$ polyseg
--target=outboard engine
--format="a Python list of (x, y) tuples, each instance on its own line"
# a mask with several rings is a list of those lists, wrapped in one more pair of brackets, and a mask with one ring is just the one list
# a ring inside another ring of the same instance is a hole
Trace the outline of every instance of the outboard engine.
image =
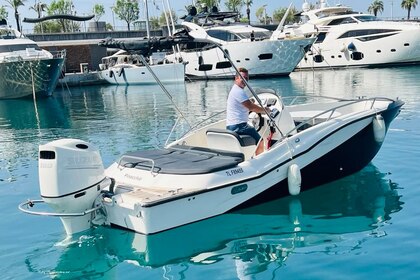
[(95, 200), (105, 186), (105, 177), (103, 164), (98, 150), (93, 146), (85, 141), (74, 139), (63, 139), (48, 143), (39, 147), (39, 172), (40, 192), (44, 202), (53, 208), (57, 213), (61, 214), (60, 218), (68, 235), (86, 230), (91, 227), (92, 211), (87, 211), (90, 214), (83, 214), (88, 210), (92, 209)]

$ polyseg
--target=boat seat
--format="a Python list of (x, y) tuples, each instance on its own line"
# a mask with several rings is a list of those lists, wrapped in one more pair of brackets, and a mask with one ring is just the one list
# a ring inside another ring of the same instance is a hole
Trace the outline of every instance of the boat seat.
[(207, 144), (210, 149), (226, 150), (234, 152), (244, 152), (244, 147), (252, 147), (254, 150), (256, 145), (256, 140), (252, 137), (248, 135), (239, 135), (238, 133), (225, 129), (211, 128), (206, 131), (207, 140)]

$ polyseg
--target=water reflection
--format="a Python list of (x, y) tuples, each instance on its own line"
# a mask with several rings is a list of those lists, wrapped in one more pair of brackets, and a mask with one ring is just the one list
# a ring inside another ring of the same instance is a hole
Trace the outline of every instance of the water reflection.
[[(182, 272), (176, 272), (179, 266), (185, 267), (210, 264), (222, 261), (231, 261), (236, 268), (237, 277), (241, 279), (269, 270), (270, 263), (276, 263), (277, 268), (282, 266), (291, 254), (309, 253), (342, 254), (361, 250), (366, 239), (385, 236), (385, 221), (391, 220), (391, 214), (400, 211), (403, 205), (396, 190), (397, 184), (388, 180), (375, 166), (369, 165), (362, 171), (338, 181), (304, 192), (296, 197), (289, 197), (216, 217), (153, 235), (147, 236), (126, 231), (102, 227), (93, 230), (89, 233), (71, 241), (62, 242), (60, 246), (36, 249), (27, 258), (26, 262), (29, 270), (48, 274), (61, 279), (89, 278), (114, 279), (117, 267), (122, 263), (139, 266), (139, 270), (149, 267), (162, 268), (166, 277), (183, 278)], [(55, 267), (44, 267), (41, 259), (48, 259), (50, 266), (53, 258), (57, 259)], [(358, 236), (352, 235), (350, 242), (345, 234), (364, 232)], [(142, 271), (146, 277), (150, 270)], [(173, 273), (178, 275), (168, 275), (168, 270)]]

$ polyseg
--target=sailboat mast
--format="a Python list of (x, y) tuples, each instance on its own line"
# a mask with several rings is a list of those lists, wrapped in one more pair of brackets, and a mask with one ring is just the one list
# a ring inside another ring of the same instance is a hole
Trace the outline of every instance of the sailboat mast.
[(144, 0), (145, 4), (146, 20), (146, 24), (147, 38), (150, 38), (150, 29), (149, 20), (148, 5), (148, 1), (146, 0)]

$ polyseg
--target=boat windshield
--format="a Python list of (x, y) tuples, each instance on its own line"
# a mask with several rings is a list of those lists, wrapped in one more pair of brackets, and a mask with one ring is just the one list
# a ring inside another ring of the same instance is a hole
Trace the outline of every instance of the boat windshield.
[(18, 44), (16, 45), (0, 45), (0, 52), (11, 52), (22, 51), (26, 51), (26, 49), (34, 49), (38, 51), (41, 51), (41, 49), (38, 45), (34, 44)]
[(335, 19), (328, 23), (328, 26), (338, 25), (343, 24), (352, 23), (356, 23), (357, 21), (351, 17), (344, 17), (346, 18), (341, 18)]
[(376, 21), (380, 21), (379, 20), (377, 17), (370, 15), (362, 15), (360, 16), (355, 16), (356, 19), (362, 22)]

